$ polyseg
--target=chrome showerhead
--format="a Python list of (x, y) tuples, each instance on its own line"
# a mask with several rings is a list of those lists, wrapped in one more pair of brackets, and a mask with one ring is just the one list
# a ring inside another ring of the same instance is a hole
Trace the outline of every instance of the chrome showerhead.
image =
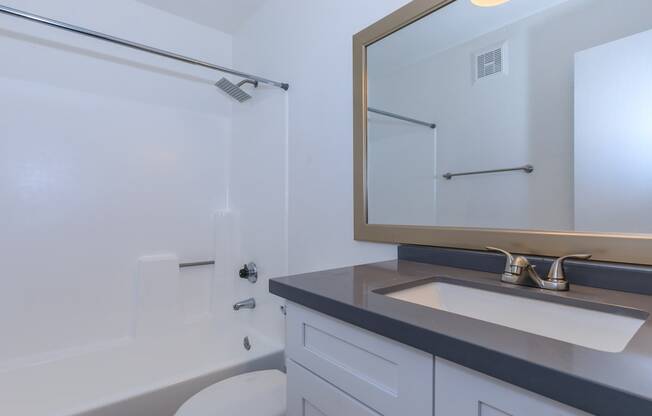
[(236, 85), (231, 82), (225, 78), (221, 78), (215, 85), (230, 96), (241, 103), (248, 100), (253, 98), (241, 88), (243, 84), (249, 83), (256, 87), (258, 86), (258, 81), (246, 79), (241, 81)]

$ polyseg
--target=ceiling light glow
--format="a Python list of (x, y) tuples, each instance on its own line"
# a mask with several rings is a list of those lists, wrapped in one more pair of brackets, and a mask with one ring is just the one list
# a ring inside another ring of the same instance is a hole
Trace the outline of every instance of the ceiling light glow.
[(471, 3), (479, 7), (494, 7), (506, 3), (511, 0), (471, 0)]

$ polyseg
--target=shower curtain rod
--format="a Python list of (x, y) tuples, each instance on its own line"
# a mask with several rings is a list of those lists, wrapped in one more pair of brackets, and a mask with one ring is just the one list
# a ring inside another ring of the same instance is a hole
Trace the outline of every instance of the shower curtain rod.
[(235, 70), (167, 51), (130, 41), (59, 21), (40, 16), (2, 5), (0, 5), (0, 12), (12, 16), (21, 18), (71, 32), (106, 41), (123, 46), (168, 58), (230, 74), (239, 77), (253, 80), (270, 85), (278, 87), (284, 90), (288, 90), (289, 84), (271, 80), (258, 76)]

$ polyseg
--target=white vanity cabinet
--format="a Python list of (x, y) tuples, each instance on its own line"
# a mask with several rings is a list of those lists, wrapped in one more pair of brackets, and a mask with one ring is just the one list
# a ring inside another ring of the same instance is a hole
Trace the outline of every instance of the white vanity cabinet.
[(588, 414), (560, 403), (497, 379), (440, 358), (435, 358), (435, 416), (583, 416), (588, 416)]
[(528, 391), (413, 348), (293, 303), (288, 303), (287, 310), (287, 416), (495, 416), (587, 416), (583, 412)]
[(287, 416), (343, 416), (352, 415), (367, 416), (378, 416), (382, 415), (342, 391), (293, 361), (288, 359), (287, 364), (288, 387), (287, 408)]
[(343, 416), (366, 415), (401, 416), (433, 416), (433, 373), (434, 363), (430, 354), (402, 344), (295, 304), (289, 303), (287, 307), (287, 342), (286, 347), (288, 374), (288, 416), (311, 415)]

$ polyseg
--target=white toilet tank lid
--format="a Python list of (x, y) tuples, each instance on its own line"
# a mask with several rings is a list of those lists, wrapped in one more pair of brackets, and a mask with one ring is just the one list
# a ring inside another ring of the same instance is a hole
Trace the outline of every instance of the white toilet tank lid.
[(199, 392), (183, 404), (174, 416), (219, 416), (233, 415), (284, 416), (286, 412), (286, 375), (278, 370), (264, 370), (235, 376), (212, 385)]

